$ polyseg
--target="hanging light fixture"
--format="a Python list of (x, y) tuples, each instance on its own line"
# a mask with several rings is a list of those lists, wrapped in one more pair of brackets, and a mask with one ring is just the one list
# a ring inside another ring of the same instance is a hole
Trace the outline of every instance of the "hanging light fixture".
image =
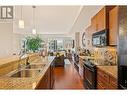
[(19, 28), (23, 29), (24, 27), (24, 20), (22, 18), (22, 5), (21, 7), (21, 11), (20, 9), (21, 15), (19, 22)]
[(35, 26), (35, 10), (36, 6), (33, 6), (33, 25), (32, 34), (37, 34)]

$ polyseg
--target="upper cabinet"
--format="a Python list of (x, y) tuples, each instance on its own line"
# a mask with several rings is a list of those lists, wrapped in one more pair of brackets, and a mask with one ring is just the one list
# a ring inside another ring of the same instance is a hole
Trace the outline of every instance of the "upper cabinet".
[(107, 24), (106, 19), (107, 21), (106, 16), (106, 8), (105, 7), (101, 9), (96, 16), (97, 16), (96, 19), (97, 19), (96, 26), (97, 29), (95, 30), (100, 31), (107, 28)]
[(107, 28), (107, 24), (106, 19), (107, 21), (106, 16), (106, 8), (105, 7), (101, 9), (91, 20), (92, 25), (94, 32), (100, 31)]
[(117, 45), (117, 41), (118, 29), (118, 7), (114, 7), (111, 11), (110, 9), (109, 16), (109, 45)]
[(103, 31), (101, 30), (108, 29), (109, 31), (109, 38), (108, 36), (109, 40), (109, 45), (117, 45), (117, 41), (118, 29), (117, 30), (118, 26), (118, 6), (106, 6), (102, 8), (96, 15), (91, 18), (91, 25), (85, 29), (85, 42), (86, 46), (84, 47), (91, 47), (92, 45), (92, 34), (96, 32)]
[(112, 6), (107, 6), (103, 7), (91, 20), (91, 22), (93, 29), (93, 31), (96, 32), (106, 29), (110, 28), (109, 27), (109, 11), (114, 7)]
[(91, 20), (91, 24), (93, 29), (93, 33), (97, 31), (98, 30), (97, 27), (97, 15), (95, 15)]

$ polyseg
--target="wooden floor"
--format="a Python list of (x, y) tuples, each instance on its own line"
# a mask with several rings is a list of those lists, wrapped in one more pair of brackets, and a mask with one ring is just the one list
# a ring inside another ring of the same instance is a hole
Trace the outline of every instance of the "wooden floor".
[(56, 67), (55, 70), (55, 78), (54, 89), (84, 89), (82, 81), (78, 73), (74, 67), (73, 64), (65, 64), (65, 67)]

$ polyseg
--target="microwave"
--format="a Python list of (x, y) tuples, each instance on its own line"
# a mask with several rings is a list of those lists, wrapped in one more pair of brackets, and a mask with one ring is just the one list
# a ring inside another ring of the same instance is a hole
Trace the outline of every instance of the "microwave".
[(92, 39), (92, 45), (95, 46), (102, 47), (103, 46), (107, 46), (108, 44), (108, 29), (104, 29), (104, 30), (94, 33), (93, 32)]

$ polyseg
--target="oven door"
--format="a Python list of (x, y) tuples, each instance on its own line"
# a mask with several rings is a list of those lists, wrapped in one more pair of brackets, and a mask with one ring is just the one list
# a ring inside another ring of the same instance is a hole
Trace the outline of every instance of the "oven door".
[(101, 40), (100, 36), (95, 36), (92, 38), (92, 42), (93, 46), (100, 46), (101, 44)]
[(96, 68), (86, 64), (84, 66), (84, 85), (86, 89), (95, 89), (96, 87)]

